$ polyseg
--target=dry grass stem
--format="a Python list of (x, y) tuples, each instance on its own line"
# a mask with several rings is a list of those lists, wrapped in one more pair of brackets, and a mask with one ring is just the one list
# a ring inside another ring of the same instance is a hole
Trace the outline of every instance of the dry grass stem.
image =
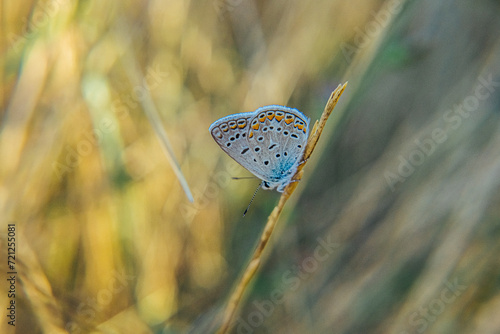
[[(175, 156), (174, 151), (167, 135), (166, 131), (162, 125), (162, 121), (157, 108), (148, 89), (144, 89), (142, 97), (140, 100), (142, 108), (155, 132), (167, 159), (185, 194), (189, 201), (193, 203), (194, 199), (188, 184), (181, 170), (180, 165)], [(123, 59), (124, 66), (131, 81), (134, 85), (134, 87), (140, 87), (141, 80), (145, 77), (137, 65), (138, 64), (136, 60), (131, 58), (133, 53), (131, 49)]]
[[(236, 288), (233, 292), (226, 307), (223, 318), (222, 324), (218, 332), (220, 334), (226, 333), (229, 329), (238, 306), (240, 303), (244, 292), (260, 265), (262, 253), (269, 241), (276, 224), (285, 204), (297, 186), (299, 182), (291, 182), (285, 189), (279, 201), (278, 205), (274, 208), (269, 217), (257, 247), (253, 254), (251, 259), (248, 264), (241, 279)], [(308, 142), (303, 155), (303, 163), (300, 164), (294, 177), (296, 181), (300, 180), (302, 176), (302, 170), (314, 150), (325, 125), (340, 97), (346, 88), (347, 82), (342, 85), (339, 85), (332, 93), (326, 105), (323, 113), (319, 121), (316, 121), (309, 137)]]

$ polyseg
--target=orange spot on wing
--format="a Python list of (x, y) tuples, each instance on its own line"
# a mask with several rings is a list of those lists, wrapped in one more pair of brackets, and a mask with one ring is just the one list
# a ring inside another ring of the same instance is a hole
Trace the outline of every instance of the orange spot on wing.
[(293, 116), (291, 117), (286, 117), (285, 119), (285, 123), (289, 124), (293, 122), (294, 118), (293, 120)]
[(281, 115), (275, 115), (277, 121), (280, 122), (284, 117), (284, 115), (279, 116)]
[(239, 119), (237, 122), (238, 127), (241, 129), (245, 127), (247, 123), (248, 122), (244, 119)]
[(273, 114), (268, 114), (267, 117), (269, 120), (272, 120), (275, 116), (274, 112)]
[(248, 138), (252, 138), (253, 136), (253, 131), (250, 131)]
[(258, 130), (259, 128), (259, 124), (258, 123), (253, 125), (252, 124), (252, 128), (255, 130)]

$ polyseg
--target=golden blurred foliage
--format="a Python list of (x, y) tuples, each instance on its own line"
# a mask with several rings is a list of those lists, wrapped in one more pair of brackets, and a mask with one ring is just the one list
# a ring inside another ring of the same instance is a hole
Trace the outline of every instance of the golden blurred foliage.
[[(210, 124), (221, 117), (272, 103), (298, 108), (314, 121), (320, 115), (331, 91), (341, 82), (350, 82), (330, 122), (274, 235), (263, 265), (231, 330), (236, 333), (500, 333), (500, 191), (500, 3), (491, 0), (423, 1), (276, 1), (212, 0), (208, 1), (150, 0), (137, 1), (7, 0), (1, 2), (0, 187), (2, 288), (0, 333), (212, 333), (218, 328), (226, 300), (253, 250), (266, 219), (279, 195), (261, 190), (245, 218), (241, 216), (258, 181), (230, 179), (249, 174), (221, 151), (207, 132)], [(195, 200), (191, 204), (175, 171), (176, 160)], [(10, 269), (8, 259), (15, 234), (15, 263)], [(8, 306), (15, 300), (14, 325)]]

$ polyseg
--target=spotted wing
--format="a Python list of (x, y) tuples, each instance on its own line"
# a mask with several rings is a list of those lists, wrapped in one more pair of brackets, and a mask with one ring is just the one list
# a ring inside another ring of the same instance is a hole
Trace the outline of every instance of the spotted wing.
[(220, 119), (215, 122), (210, 126), (209, 130), (212, 136), (219, 146), (233, 159), (260, 179), (266, 180), (265, 169), (261, 168), (255, 157), (248, 141), (248, 135), (250, 127), (250, 122), (255, 116), (255, 112), (247, 112), (245, 113), (240, 113), (227, 116)]
[(268, 182), (271, 188), (285, 184), (291, 179), (302, 156), (307, 140), (309, 119), (299, 111), (295, 109), (277, 105), (271, 105), (260, 108), (253, 112), (230, 115), (213, 123), (209, 129), (214, 139), (225, 152), (244, 167), (261, 179)]
[(249, 146), (252, 150), (254, 162), (263, 167), (266, 178), (264, 179), (270, 182), (270, 188), (290, 182), (302, 157), (307, 141), (309, 120), (306, 116), (296, 109), (286, 107), (277, 105), (271, 105), (260, 108), (255, 111), (256, 115), (250, 122), (250, 130), (247, 136), (248, 138)]

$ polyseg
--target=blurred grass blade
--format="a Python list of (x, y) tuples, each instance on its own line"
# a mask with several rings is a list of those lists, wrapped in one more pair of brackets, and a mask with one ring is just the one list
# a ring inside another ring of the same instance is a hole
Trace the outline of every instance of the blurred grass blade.
[[(161, 119), (159, 115), (150, 93), (146, 88), (143, 96), (140, 100), (141, 105), (159, 140), (163, 148), (168, 161), (170, 164), (184, 191), (189, 201), (193, 203), (194, 199), (186, 180), (175, 157), (174, 153), (166, 132), (162, 125)], [(122, 59), (123, 60), (125, 69), (133, 85), (140, 85), (141, 81), (144, 76), (141, 72), (136, 63), (131, 57), (132, 51), (125, 53)]]

